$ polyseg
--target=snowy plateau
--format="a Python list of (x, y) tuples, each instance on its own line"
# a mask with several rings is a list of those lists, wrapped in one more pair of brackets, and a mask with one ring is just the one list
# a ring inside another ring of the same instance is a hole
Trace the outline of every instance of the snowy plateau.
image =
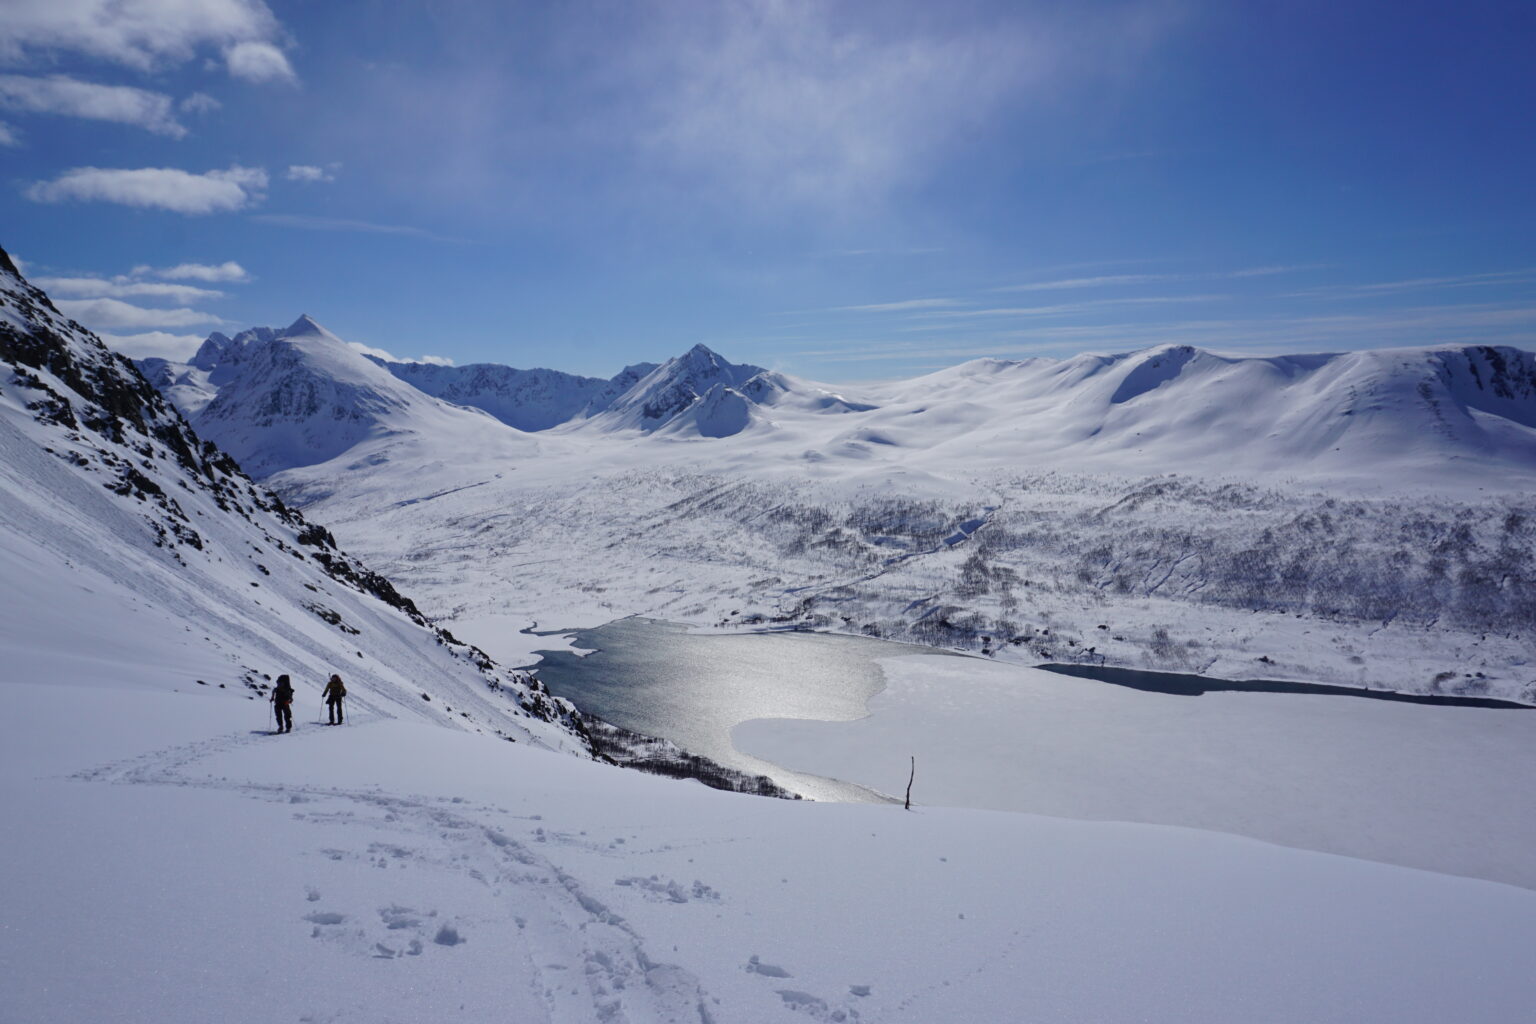
[[(376, 361), (304, 316), (289, 326), (212, 335), (190, 363), (129, 362), (65, 316), (0, 253), (0, 668), (8, 715), (0, 781), (0, 1021), (54, 1021), (981, 1022), (1525, 1022), (1536, 1005), (1536, 888), (1535, 717), (1524, 711), (1247, 692), (1171, 698), (1039, 671), (1051, 661), (1536, 703), (1536, 356), (1514, 348), (1460, 346), (1241, 359), (1185, 347), (1059, 360), (975, 361), (914, 380), (837, 388), (730, 361), (704, 347), (604, 379), (488, 365), (444, 367)], [(734, 738), (770, 760), (899, 796), (909, 753), (919, 755), (915, 806), (764, 799), (602, 764), (587, 716), (538, 681), (535, 652), (571, 642), (524, 631), (592, 626), (644, 615), (709, 632), (820, 630), (947, 649), (954, 657), (882, 656), (887, 686), (855, 721), (749, 721)], [(297, 729), (274, 737), (267, 698), (278, 672), (295, 676)], [(319, 727), (319, 684), (334, 671), (348, 681), (349, 725)]]

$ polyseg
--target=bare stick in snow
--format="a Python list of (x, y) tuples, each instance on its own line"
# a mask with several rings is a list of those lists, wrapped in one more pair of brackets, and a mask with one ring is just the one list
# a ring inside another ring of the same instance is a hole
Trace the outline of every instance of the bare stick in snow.
[(913, 781), (915, 778), (915, 755), (911, 755), (911, 771), (909, 775), (909, 780), (907, 788), (904, 809), (910, 810), (911, 802), (911, 790)]

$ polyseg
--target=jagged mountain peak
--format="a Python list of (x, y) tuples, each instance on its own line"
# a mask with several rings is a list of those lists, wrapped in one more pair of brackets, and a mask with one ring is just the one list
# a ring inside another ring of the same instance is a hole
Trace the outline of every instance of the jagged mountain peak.
[(280, 333), (285, 337), (295, 337), (313, 334), (318, 334), (330, 337), (335, 337), (308, 314), (306, 313), (301, 315)]

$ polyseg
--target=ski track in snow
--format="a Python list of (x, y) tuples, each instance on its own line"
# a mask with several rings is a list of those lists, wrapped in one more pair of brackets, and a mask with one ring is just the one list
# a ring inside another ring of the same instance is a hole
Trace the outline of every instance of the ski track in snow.
[[(470, 877), (488, 891), (484, 906), (540, 938), (519, 951), (549, 1024), (652, 1022), (719, 1024), (709, 1010), (710, 995), (690, 971), (652, 957), (643, 936), (590, 892), (592, 887), (496, 826), (497, 819), (521, 818), (504, 809), (445, 797), (406, 796), (375, 791), (255, 782), (194, 774), (193, 766), (207, 758), (266, 741), (271, 734), (255, 730), (157, 750), (73, 773), (71, 780), (111, 784), (191, 787), (236, 793), (252, 799), (294, 804), (294, 819), (321, 824), (342, 822), (375, 830), (379, 838), (360, 850), (318, 846), (314, 853), (332, 859), (384, 866), (394, 859)], [(473, 931), (400, 903), (372, 909), (328, 906), (317, 889), (296, 898), (296, 908), (310, 905), (297, 919), (317, 941), (340, 944), (357, 955), (385, 959), (424, 955), (431, 945), (450, 946), (474, 940)], [(797, 1007), (817, 1019), (834, 1020), (824, 1000), (811, 996), (812, 1003)], [(599, 849), (601, 844), (561, 834), (553, 841)]]

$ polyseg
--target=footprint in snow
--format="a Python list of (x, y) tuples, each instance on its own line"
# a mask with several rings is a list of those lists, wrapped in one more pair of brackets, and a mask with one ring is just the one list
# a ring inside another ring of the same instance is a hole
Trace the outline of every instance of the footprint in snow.
[(793, 976), (788, 971), (779, 966), (761, 962), (759, 956), (754, 954), (750, 958), (744, 969), (749, 973), (754, 973), (768, 977), (781, 978), (788, 978)]

